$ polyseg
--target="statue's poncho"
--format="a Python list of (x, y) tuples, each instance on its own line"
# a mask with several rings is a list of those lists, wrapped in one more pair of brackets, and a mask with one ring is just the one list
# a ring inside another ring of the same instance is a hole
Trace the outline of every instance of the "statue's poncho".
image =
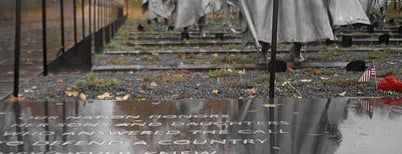
[(359, 1), (360, 0), (330, 0), (330, 10), (333, 22), (333, 25), (346, 25), (359, 23), (364, 24), (371, 24), (369, 19)]
[[(334, 35), (331, 27), (329, 11), (328, 0), (279, 0), (279, 12), (278, 35), (278, 43), (289, 42), (310, 42), (323, 39), (334, 39)], [(271, 43), (272, 27), (273, 0), (244, 0), (245, 3), (251, 15), (252, 20), (256, 30), (258, 40), (267, 43)]]
[(144, 14), (147, 10), (148, 12), (148, 19), (155, 19), (159, 17), (170, 18), (172, 17), (173, 12), (175, 8), (175, 4), (173, 0), (143, 0), (142, 3), (142, 10)]
[(386, 1), (388, 0), (359, 0), (362, 6), (364, 11), (365, 11), (368, 16), (370, 16), (370, 15), (378, 13), (378, 12), (380, 9), (382, 7), (386, 5)]
[(206, 15), (211, 12), (216, 12), (220, 10), (222, 5), (221, 0), (177, 0), (176, 9), (174, 14), (175, 28), (183, 28), (191, 26), (197, 24), (200, 18), (205, 16)]

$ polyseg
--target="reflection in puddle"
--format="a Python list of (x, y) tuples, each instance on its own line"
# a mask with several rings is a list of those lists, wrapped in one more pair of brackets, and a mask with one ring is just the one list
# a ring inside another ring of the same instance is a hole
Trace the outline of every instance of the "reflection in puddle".
[(341, 153), (401, 153), (402, 149), (399, 145), (401, 137), (400, 128), (402, 128), (401, 107), (400, 101), (396, 99), (356, 98), (312, 99), (275, 99), (276, 105), (267, 105), (267, 99), (260, 98), (251, 100), (172, 100), (116, 102), (112, 101), (37, 103), (20, 103), (6, 104), (0, 115), (1, 126), (0, 147), (4, 152), (30, 151), (37, 152), (50, 151), (65, 152), (115, 152), (138, 153), (249, 153), (255, 154), (264, 153)]

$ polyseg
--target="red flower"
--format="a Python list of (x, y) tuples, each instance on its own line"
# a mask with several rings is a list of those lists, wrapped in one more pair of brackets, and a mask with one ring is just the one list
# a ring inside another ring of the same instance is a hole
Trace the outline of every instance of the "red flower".
[(378, 85), (378, 89), (385, 91), (390, 91), (402, 93), (402, 82), (400, 82), (396, 81), (394, 76), (386, 76), (384, 80), (380, 81), (380, 83)]

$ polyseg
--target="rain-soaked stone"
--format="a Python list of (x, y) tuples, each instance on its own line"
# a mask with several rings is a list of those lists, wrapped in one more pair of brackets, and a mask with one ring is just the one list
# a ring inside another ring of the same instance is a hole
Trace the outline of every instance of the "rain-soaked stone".
[(320, 99), (299, 99), (279, 98), (270, 101), (264, 98), (238, 100), (233, 99), (219, 100), (200, 100), (195, 99), (173, 100), (119, 101), (40, 102), (32, 102), (6, 103), (1, 105), (0, 116), (0, 153), (41, 153), (45, 152), (60, 153), (85, 153), (160, 154), (258, 154), (277, 153), (290, 154), (294, 153), (307, 154), (344, 154), (348, 153), (359, 154), (402, 153), (402, 130), (402, 99), (382, 98), (342, 98)]

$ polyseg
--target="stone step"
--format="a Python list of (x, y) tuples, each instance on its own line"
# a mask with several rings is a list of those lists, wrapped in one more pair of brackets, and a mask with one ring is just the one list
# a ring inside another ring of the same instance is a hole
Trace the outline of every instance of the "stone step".
[[(149, 42), (151, 41), (144, 42), (134, 41), (130, 41), (126, 43), (129, 46), (187, 46), (208, 46), (225, 45), (236, 44), (240, 44), (243, 42), (240, 40), (235, 39), (237, 40), (225, 40), (221, 41), (213, 40), (200, 40), (192, 41), (194, 40), (180, 41), (155, 41)], [(375, 44), (379, 44), (379, 39), (367, 38), (369, 39), (366, 38), (362, 39), (351, 39), (353, 40), (353, 44), (357, 45), (366, 44), (370, 44), (374, 45)], [(392, 45), (398, 45), (402, 44), (402, 38), (390, 38), (389, 40), (389, 44)], [(319, 45), (328, 43), (325, 41), (317, 41), (315, 42), (306, 43), (312, 45)], [(342, 42), (341, 38), (333, 42), (340, 45)]]
[[(134, 54), (164, 54), (195, 53), (252, 53), (257, 52), (257, 50), (249, 49), (242, 50), (236, 49), (226, 49), (216, 50), (200, 49), (198, 50), (186, 49), (184, 50), (139, 50), (119, 51), (104, 51), (103, 55), (104, 54), (109, 55), (113, 55)], [(402, 51), (402, 47), (379, 48), (378, 47), (370, 48), (334, 48), (330, 47), (332, 48), (311, 48), (303, 49), (300, 51), (305, 52), (318, 52), (323, 50), (330, 51), (334, 51), (339, 50), (343, 51), (356, 52), (369, 52), (376, 51), (389, 50), (393, 50)], [(290, 49), (277, 49), (278, 54), (279, 53), (285, 53), (289, 52)]]
[[(131, 36), (127, 39), (133, 41), (144, 40), (148, 41), (169, 40), (180, 40), (180, 34), (176, 34), (178, 35), (165, 36), (151, 35), (147, 35)], [(382, 35), (384, 35), (384, 33), (362, 33), (356, 34), (350, 33), (343, 33), (341, 34), (337, 34), (335, 37), (340, 38), (344, 36), (350, 36), (355, 39), (369, 39), (369, 38), (373, 39), (377, 39)], [(218, 34), (213, 35), (209, 34), (207, 34), (207, 36), (200, 39), (209, 40), (226, 40), (237, 39), (241, 39), (242, 37), (241, 35), (237, 35), (223, 34), (223, 38), (222, 36), (217, 36)], [(391, 33), (389, 38), (402, 38), (402, 34)], [(197, 35), (190, 35), (188, 39), (192, 40), (196, 39), (198, 40), (201, 38)], [(124, 40), (128, 38), (125, 37), (123, 38), (115, 38), (115, 40)]]
[[(266, 64), (178, 64), (176, 65), (114, 65), (94, 66), (92, 67), (92, 71), (130, 71), (137, 70), (135, 71), (144, 70), (191, 70), (193, 71), (223, 69), (248, 69), (246, 70), (253, 69), (267, 69), (268, 71), (268, 65)], [(304, 68), (309, 68), (307, 67), (316, 68), (344, 68), (349, 63), (345, 62), (305, 62), (300, 64), (290, 63), (286, 64), (291, 67)]]
[(235, 44), (239, 44), (243, 43), (239, 40), (234, 40), (226, 41), (228, 40), (223, 41), (209, 40), (202, 41), (204, 40), (201, 40), (197, 41), (162, 41), (144, 42), (139, 42), (131, 41), (127, 43), (125, 43), (129, 46), (197, 46), (208, 46), (225, 45)]

